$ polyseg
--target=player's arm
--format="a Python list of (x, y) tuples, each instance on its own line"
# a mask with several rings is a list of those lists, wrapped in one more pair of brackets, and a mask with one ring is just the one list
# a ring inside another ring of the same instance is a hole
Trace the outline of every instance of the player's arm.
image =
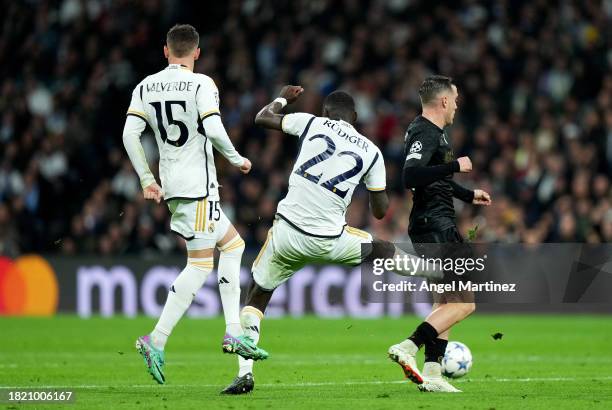
[(463, 202), (472, 203), (474, 199), (474, 191), (464, 187), (456, 182), (452, 180), (449, 182), (452, 188), (453, 192), (453, 197), (457, 198), (463, 201)]
[(265, 128), (283, 131), (283, 114), (281, 114), (282, 110), (286, 105), (294, 102), (303, 93), (304, 89), (299, 86), (294, 86), (286, 85), (281, 90), (279, 97), (261, 109), (255, 117), (255, 124)]
[(246, 174), (251, 170), (251, 163), (248, 159), (241, 156), (235, 148), (221, 120), (219, 106), (219, 95), (218, 90), (212, 79), (205, 76), (196, 91), (196, 101), (198, 112), (201, 114), (199, 119), (206, 135), (215, 149), (221, 153), (233, 166), (240, 168), (241, 172)]
[(369, 202), (372, 214), (376, 219), (381, 219), (385, 216), (389, 206), (389, 201), (388, 196), (385, 190), (381, 191), (369, 191)]
[(251, 163), (248, 159), (243, 157), (238, 153), (229, 137), (229, 136), (223, 125), (219, 115), (211, 115), (204, 119), (202, 123), (206, 133), (206, 135), (210, 140), (214, 148), (218, 151), (233, 165), (240, 168), (241, 172), (248, 173), (251, 168)]
[(159, 203), (163, 197), (163, 193), (161, 187), (157, 183), (148, 165), (142, 144), (140, 139), (143, 131), (145, 130), (147, 122), (147, 117), (137, 88), (133, 93), (131, 102), (128, 110), (123, 133), (123, 143), (132, 164), (139, 177), (145, 199), (152, 199)]
[(450, 180), (450, 184), (453, 190), (453, 196), (467, 203), (471, 203), (477, 205), (483, 205), (487, 206), (491, 204), (491, 200), (490, 196), (487, 192), (480, 189), (471, 190), (466, 188), (454, 181)]
[(375, 218), (382, 219), (385, 215), (388, 209), (389, 201), (386, 191), (386, 171), (383, 158), (381, 152), (378, 151), (364, 176), (364, 181), (369, 193), (369, 201), (371, 212)]
[(407, 154), (403, 172), (404, 184), (406, 188), (413, 188), (425, 186), (430, 184), (456, 172), (470, 172), (472, 168), (471, 160), (467, 157), (461, 157), (456, 160), (440, 165), (428, 165), (431, 157), (437, 148), (438, 142), (437, 136), (429, 135), (418, 136), (411, 141), (410, 147), (407, 147)]

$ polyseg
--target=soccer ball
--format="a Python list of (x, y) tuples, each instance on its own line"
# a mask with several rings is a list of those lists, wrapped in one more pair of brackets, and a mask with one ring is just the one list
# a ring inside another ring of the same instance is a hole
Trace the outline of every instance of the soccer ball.
[(470, 370), (472, 366), (472, 354), (468, 347), (462, 343), (453, 341), (448, 343), (445, 355), (442, 361), (442, 371), (445, 376), (451, 378), (459, 378), (467, 374)]

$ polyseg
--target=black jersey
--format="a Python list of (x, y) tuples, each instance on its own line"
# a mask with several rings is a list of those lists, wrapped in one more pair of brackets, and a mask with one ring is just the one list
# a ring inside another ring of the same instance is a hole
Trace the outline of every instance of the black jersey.
[(405, 137), (405, 150), (406, 160), (404, 168), (405, 185), (413, 191), (413, 206), (410, 218), (409, 232), (413, 233), (431, 231), (442, 231), (455, 225), (455, 214), (453, 202), (453, 196), (468, 202), (473, 200), (473, 191), (463, 188), (452, 180), (454, 172), (459, 172), (459, 164), (455, 159), (453, 151), (445, 131), (422, 116), (418, 116), (408, 127)]

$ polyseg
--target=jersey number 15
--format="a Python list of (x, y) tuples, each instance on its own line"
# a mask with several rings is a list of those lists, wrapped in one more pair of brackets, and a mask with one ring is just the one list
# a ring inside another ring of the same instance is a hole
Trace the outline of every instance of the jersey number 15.
[(156, 119), (162, 141), (179, 148), (187, 142), (189, 132), (185, 122), (173, 119), (172, 106), (177, 105), (182, 108), (185, 113), (186, 111), (186, 102), (184, 101), (170, 100), (172, 101), (165, 101), (164, 106), (168, 125), (174, 125), (178, 127), (180, 132), (180, 137), (176, 140), (169, 140), (162, 116), (162, 102), (151, 102), (150, 104), (155, 109)]

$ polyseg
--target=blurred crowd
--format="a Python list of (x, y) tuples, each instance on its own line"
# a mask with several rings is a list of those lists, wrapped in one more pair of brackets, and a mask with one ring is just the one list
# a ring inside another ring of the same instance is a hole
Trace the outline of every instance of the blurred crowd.
[[(460, 91), (459, 111), (449, 132), (457, 156), (470, 155), (475, 171), (455, 177), (467, 186), (483, 188), (492, 194), (493, 206), (483, 208), (457, 203), (458, 222), (463, 233), (478, 225), (477, 240), (507, 242), (612, 242), (612, 0), (584, 0), (551, 2), (544, 0), (455, 1), (449, 2), (406, 0), (254, 0), (218, 2), (141, 0), (34, 0), (5, 3), (0, 43), (0, 253), (14, 255), (26, 252), (115, 254), (183, 252), (184, 243), (169, 232), (169, 213), (165, 205), (143, 201), (140, 185), (122, 146), (122, 128), (132, 89), (144, 76), (165, 68), (162, 50), (167, 30), (176, 22), (191, 23), (200, 31), (202, 53), (195, 70), (212, 76), (220, 89), (222, 120), (239, 151), (253, 161), (253, 171), (245, 177), (217, 155), (223, 209), (240, 231), (251, 251), (262, 245), (279, 201), (286, 191), (288, 177), (296, 151), (295, 139), (253, 126), (254, 113), (275, 97), (282, 84), (300, 84), (307, 90), (300, 101), (289, 109), (319, 113), (323, 96), (338, 87), (349, 91), (356, 98), (360, 131), (379, 145), (385, 157), (391, 208), (384, 220), (376, 221), (368, 215), (367, 192), (358, 189), (349, 209), (348, 223), (390, 240), (405, 237), (412, 196), (402, 188), (403, 140), (406, 127), (419, 113), (418, 87), (425, 76), (434, 73), (452, 76)], [(157, 168), (157, 150), (150, 130), (142, 140), (153, 170)]]

